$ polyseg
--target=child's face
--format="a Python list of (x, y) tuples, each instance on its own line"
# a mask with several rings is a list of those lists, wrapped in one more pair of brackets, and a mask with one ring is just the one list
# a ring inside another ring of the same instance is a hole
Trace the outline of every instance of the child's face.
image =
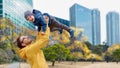
[(48, 24), (49, 22), (49, 17), (48, 17), (45, 15), (43, 15), (43, 17), (46, 23)]
[(35, 19), (33, 15), (30, 15), (29, 17), (28, 15), (26, 19), (31, 22), (34, 22)]

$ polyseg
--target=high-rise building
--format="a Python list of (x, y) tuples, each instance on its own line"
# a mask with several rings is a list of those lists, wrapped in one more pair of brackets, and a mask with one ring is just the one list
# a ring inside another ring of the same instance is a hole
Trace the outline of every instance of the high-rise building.
[(3, 7), (2, 2), (3, 4), (3, 0), (0, 0), (0, 17), (4, 16), (3, 15), (3, 10), (2, 9)]
[(26, 27), (30, 29), (34, 29), (35, 28), (33, 24), (32, 23), (28, 23), (27, 19), (26, 21), (24, 17), (24, 12), (27, 10), (32, 10), (33, 7), (31, 6), (33, 6), (32, 1), (32, 0), (27, 1), (29, 0), (0, 0), (0, 17), (4, 17), (10, 19), (14, 24), (17, 28), (16, 27), (16, 31), (18, 34), (21, 30), (22, 32), (22, 27)]
[(114, 44), (120, 44), (120, 34), (119, 30), (120, 30), (119, 17), (119, 13), (115, 12), (109, 12), (106, 16), (106, 27), (107, 31), (106, 29), (107, 33), (107, 44), (110, 46)]
[(91, 10), (87, 8), (75, 3), (71, 8), (70, 6), (70, 18), (71, 26), (73, 26), (79, 28), (83, 28), (84, 30), (83, 35), (87, 36), (88, 38), (88, 40), (91, 44), (92, 42), (92, 21), (91, 14)]
[(93, 45), (96, 45), (101, 43), (101, 36), (100, 23), (100, 11), (97, 9), (93, 9), (92, 12), (92, 38), (93, 36), (92, 41)]

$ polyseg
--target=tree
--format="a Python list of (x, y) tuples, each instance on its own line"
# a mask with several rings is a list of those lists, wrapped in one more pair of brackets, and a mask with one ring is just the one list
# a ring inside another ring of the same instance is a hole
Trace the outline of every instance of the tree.
[(113, 60), (114, 60), (118, 63), (120, 60), (120, 49), (115, 49), (117, 50), (113, 51), (112, 58), (113, 56)]
[(103, 47), (102, 51), (105, 52), (106, 52), (109, 47), (108, 45), (103, 45)]
[(101, 56), (102, 55), (102, 51), (103, 47), (102, 45), (97, 45), (93, 47), (92, 52)]
[[(1, 57), (2, 60), (8, 59), (8, 61), (1, 61), (7, 63), (8, 62), (12, 62), (13, 57), (14, 55), (12, 50), (13, 50), (14, 43), (15, 35), (13, 33), (13, 29), (14, 31), (15, 27), (12, 21), (8, 19), (4, 18), (0, 18), (0, 28), (2, 32), (2, 34), (0, 34), (0, 48), (4, 50), (2, 51), (5, 51), (5, 54), (1, 54), (3, 53), (1, 52), (0, 56), (4, 56), (7, 55), (6, 59), (5, 57)], [(13, 38), (14, 36), (14, 40)]]
[[(26, 26), (26, 29), (24, 25), (23, 24), (22, 29), (20, 25), (15, 26), (17, 25), (15, 24), (10, 20), (6, 18), (0, 18), (0, 48), (3, 49), (8, 56), (9, 61), (5, 62), (8, 63), (6, 62), (20, 61), (20, 59), (17, 54), (17, 49), (18, 51), (17, 46), (15, 46), (16, 43), (15, 42), (17, 37), (21, 34), (21, 35), (24, 34), (22, 35), (26, 34), (32, 36), (33, 39), (36, 35), (35, 34), (36, 32), (35, 31), (28, 28)], [(4, 60), (4, 57), (1, 57), (0, 59)], [(0, 54), (0, 57), (2, 55), (3, 56), (5, 55)]]
[(112, 60), (111, 54), (108, 52), (106, 52), (104, 58), (107, 63)]
[(92, 50), (92, 45), (89, 41), (85, 41), (87, 42), (84, 42), (90, 50), (91, 48)]
[(52, 46), (50, 46), (48, 47), (43, 49), (45, 56), (47, 60), (52, 61), (52, 66), (54, 66), (56, 60), (61, 61), (62, 60), (66, 60), (66, 59), (69, 55), (70, 54), (70, 50), (66, 48), (65, 47), (64, 45), (60, 44), (56, 44)]

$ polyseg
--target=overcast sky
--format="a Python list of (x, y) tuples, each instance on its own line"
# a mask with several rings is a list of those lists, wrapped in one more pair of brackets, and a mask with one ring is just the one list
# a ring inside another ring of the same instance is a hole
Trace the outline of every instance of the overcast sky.
[(78, 3), (78, 4), (88, 8), (90, 9), (94, 9), (96, 8), (100, 10), (101, 16), (101, 36), (102, 36), (101, 40), (104, 41), (106, 40), (106, 29), (105, 31), (106, 27), (106, 19), (105, 21), (106, 17), (106, 14), (111, 11), (115, 11), (119, 13), (120, 11), (119, 6), (120, 8), (120, 2), (119, 4), (118, 0), (33, 0), (33, 8), (37, 9), (44, 13), (45, 12), (46, 12), (54, 16), (69, 20), (69, 9), (74, 3)]

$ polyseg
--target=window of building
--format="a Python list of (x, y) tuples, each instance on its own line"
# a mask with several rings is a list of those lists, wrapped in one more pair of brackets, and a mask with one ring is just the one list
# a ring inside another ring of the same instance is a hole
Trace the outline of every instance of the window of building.
[(0, 17), (3, 17), (2, 13), (1, 15), (0, 13)]
[(2, 9), (2, 5), (0, 3), (0, 9)]
[(1, 4), (3, 0), (0, 0), (0, 2)]
[(0, 14), (4, 13), (2, 12), (4, 11), (0, 10)]

